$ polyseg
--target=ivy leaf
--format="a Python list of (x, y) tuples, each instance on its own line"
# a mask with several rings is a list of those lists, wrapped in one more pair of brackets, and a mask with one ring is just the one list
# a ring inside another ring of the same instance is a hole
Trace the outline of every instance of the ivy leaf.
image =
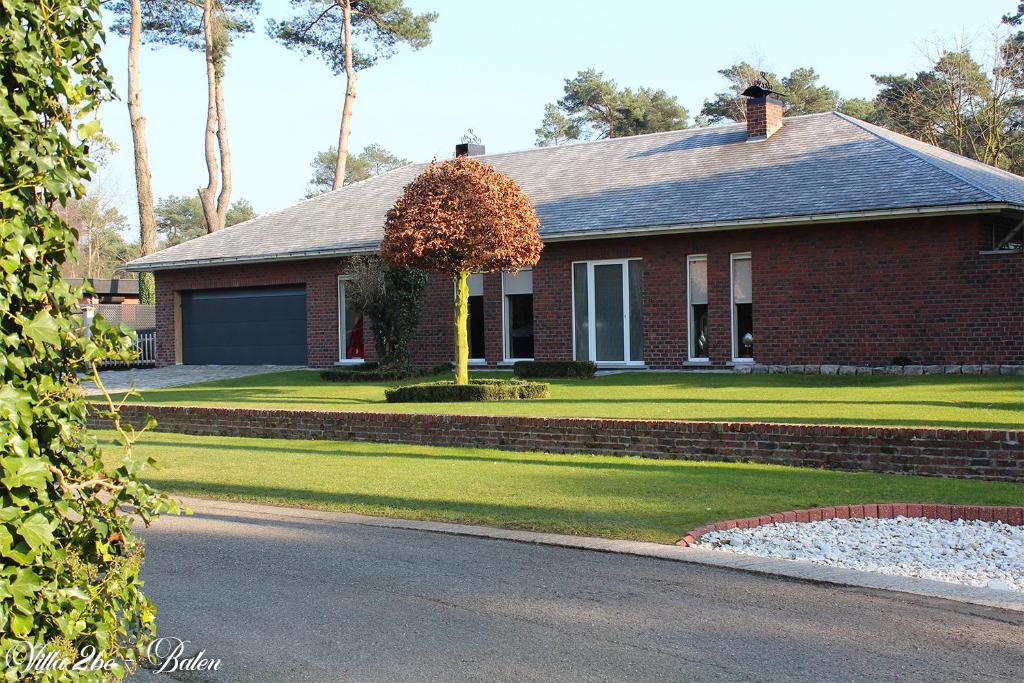
[(0, 459), (5, 475), (0, 479), (8, 488), (15, 488), (21, 486), (27, 486), (38, 489), (46, 487), (48, 470), (46, 464), (39, 459), (26, 457), (8, 457)]
[(55, 345), (59, 342), (58, 325), (48, 311), (42, 311), (30, 322), (23, 326), (23, 333), (30, 338), (41, 343), (47, 343)]
[(37, 550), (53, 541), (52, 526), (44, 515), (37, 513), (30, 516), (17, 527), (17, 531), (22, 537), (32, 550)]
[(77, 133), (80, 139), (85, 140), (95, 137), (101, 130), (101, 123), (99, 119), (93, 119), (93, 120), (80, 124), (77, 129)]

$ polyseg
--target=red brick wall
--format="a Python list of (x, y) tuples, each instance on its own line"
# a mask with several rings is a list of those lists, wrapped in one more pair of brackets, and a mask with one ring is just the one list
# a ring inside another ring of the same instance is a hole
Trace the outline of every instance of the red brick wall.
[(764, 136), (771, 136), (783, 126), (784, 104), (779, 100), (769, 97), (746, 99), (746, 120), (748, 137), (754, 138)]
[(729, 286), (730, 253), (752, 253), (755, 361), (768, 364), (815, 364), (888, 365), (898, 355), (922, 364), (1024, 363), (1024, 256), (1020, 254), (978, 254), (991, 247), (989, 231), (979, 218), (936, 218), (574, 242), (548, 243), (534, 272), (535, 342), (538, 359), (572, 358), (571, 263), (578, 260), (640, 257), (644, 262), (645, 362), (655, 368), (679, 367), (687, 361), (686, 300), (686, 256), (708, 254), (710, 358), (719, 365), (731, 361), (731, 328)]
[[(990, 247), (990, 233), (980, 217), (929, 218), (547, 244), (534, 273), (535, 356), (539, 359), (572, 359), (571, 264), (575, 260), (642, 258), (644, 263), (644, 357), (649, 368), (677, 368), (687, 362), (686, 257), (695, 253), (708, 255), (710, 357), (715, 364), (724, 365), (731, 360), (730, 253), (752, 253), (755, 361), (767, 364), (811, 364), (888, 365), (899, 355), (917, 364), (1024, 364), (1024, 255), (978, 253)], [(281, 284), (306, 284), (310, 365), (332, 365), (338, 358), (336, 277), (343, 269), (339, 258), (157, 272), (158, 359), (164, 364), (174, 362), (173, 290)], [(453, 287), (450, 278), (431, 274), (413, 352), (414, 361), (422, 365), (449, 362), (453, 356)], [(489, 366), (503, 360), (501, 275), (485, 275), (485, 347)], [(367, 355), (372, 355), (372, 339), (366, 337)]]
[[(884, 472), (1024, 482), (1024, 431), (786, 425), (770, 424), (453, 415), (423, 415), (362, 412), (266, 410), (128, 404), (121, 409), (122, 419), (140, 426), (150, 414), (159, 421), (155, 430), (199, 435), (360, 441), (677, 459), (754, 462), (845, 470)], [(89, 419), (92, 427), (110, 426), (96, 414)]]

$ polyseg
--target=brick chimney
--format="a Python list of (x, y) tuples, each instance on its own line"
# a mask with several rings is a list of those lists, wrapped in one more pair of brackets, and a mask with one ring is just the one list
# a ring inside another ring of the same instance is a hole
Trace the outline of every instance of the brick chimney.
[(455, 146), (455, 157), (466, 156), (479, 156), (485, 154), (485, 148), (483, 144), (469, 143), (460, 143)]
[(766, 139), (781, 129), (783, 125), (784, 103), (780, 100), (770, 96), (748, 97), (746, 103), (747, 141), (757, 141)]

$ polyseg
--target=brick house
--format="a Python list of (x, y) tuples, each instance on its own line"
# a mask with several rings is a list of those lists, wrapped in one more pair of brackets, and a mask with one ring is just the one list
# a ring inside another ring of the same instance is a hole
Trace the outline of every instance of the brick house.
[[(539, 264), (519, 274), (481, 274), (471, 278), (470, 332), (473, 363), (494, 367), (522, 359), (590, 359), (609, 367), (681, 368), (752, 363), (886, 365), (900, 359), (919, 364), (1024, 364), (1024, 179), (835, 112), (782, 118), (783, 103), (769, 97), (748, 100), (748, 123), (676, 131), (480, 157), (515, 179), (531, 198), (540, 216), (545, 247)], [(372, 342), (345, 296), (346, 258), (377, 249), (385, 212), (424, 165), (415, 163), (134, 261), (130, 270), (155, 272), (157, 287), (157, 355), (160, 363), (275, 363), (320, 366), (360, 362), (373, 356)], [(417, 364), (445, 362), (453, 358), (453, 284), (432, 274), (414, 352)], [(477, 146), (463, 146), (462, 153), (483, 153)]]

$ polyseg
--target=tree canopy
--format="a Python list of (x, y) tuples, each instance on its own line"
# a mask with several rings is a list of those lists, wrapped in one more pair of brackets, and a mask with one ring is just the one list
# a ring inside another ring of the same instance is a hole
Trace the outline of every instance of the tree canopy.
[[(772, 88), (784, 94), (785, 114), (790, 116), (839, 110), (845, 111), (847, 102), (842, 99), (837, 91), (819, 83), (820, 75), (811, 67), (799, 67), (792, 70), (788, 76), (780, 77), (771, 72), (763, 71), (744, 61), (717, 72), (729, 82), (729, 91), (717, 93), (713, 99), (705, 101), (701, 113), (701, 123), (713, 124), (725, 121), (745, 121), (745, 106), (741, 92), (753, 84), (764, 74)], [(850, 100), (851, 116), (866, 112), (865, 100)]]
[[(344, 184), (361, 181), (410, 163), (410, 161), (399, 157), (378, 144), (369, 144), (359, 154), (347, 160)], [(333, 147), (317, 153), (310, 165), (313, 172), (306, 197), (310, 197), (330, 191), (333, 185), (337, 163), (337, 147)]]
[[(208, 233), (200, 200), (195, 195), (185, 196), (169, 195), (158, 200), (155, 209), (157, 232), (162, 238), (164, 247), (173, 246)], [(241, 197), (233, 203), (226, 215), (225, 226), (230, 226), (253, 218), (256, 214), (250, 203)]]
[(1024, 80), (1021, 76), (1024, 65), (1024, 43), (1019, 42), (1015, 35), (1000, 43), (992, 64), (986, 66), (977, 61), (966, 46), (942, 51), (927, 69), (912, 75), (873, 75), (880, 88), (871, 120), (877, 124), (968, 157), (1018, 173), (1024, 172)]
[(538, 232), (540, 224), (530, 200), (514, 180), (491, 166), (470, 157), (458, 157), (450, 160), (432, 163), (409, 185), (386, 216), (384, 239), (381, 246), (381, 258), (391, 267), (407, 266), (415, 269), (439, 272), (451, 276), (464, 272), (514, 271), (535, 264), (543, 247)]
[(569, 141), (599, 138), (611, 138), (688, 128), (688, 112), (678, 101), (663, 90), (643, 87), (637, 89), (621, 88), (612, 80), (604, 77), (603, 73), (593, 69), (579, 71), (574, 78), (565, 80), (563, 97), (555, 103), (546, 105), (541, 126), (535, 130), (538, 146), (554, 145)]
[[(394, 55), (401, 42), (415, 50), (427, 46), (431, 40), (431, 26), (438, 16), (433, 12), (417, 14), (405, 5), (403, 0), (351, 0), (352, 18), (352, 66), (358, 72)], [(290, 18), (282, 20), (271, 19), (268, 23), (268, 34), (288, 48), (323, 59), (337, 75), (344, 71), (345, 42), (341, 0), (291, 0), (291, 5), (297, 12)]]
[(128, 276), (123, 265), (140, 255), (139, 243), (128, 243), (124, 235), (129, 230), (128, 219), (121, 211), (105, 202), (103, 196), (97, 193), (92, 193), (81, 199), (70, 200), (60, 211), (65, 220), (78, 234), (78, 260), (65, 263), (62, 273), (67, 277), (98, 278), (119, 278)]
[[(194, 2), (187, 0), (141, 0), (142, 14), (142, 36), (144, 41), (151, 44), (183, 47), (192, 51), (205, 51), (202, 2)], [(216, 67), (222, 72), (230, 48), (232, 37), (236, 35), (250, 33), (254, 30), (253, 21), (261, 9), (259, 0), (216, 0), (214, 16), (214, 55)], [(112, 29), (122, 35), (127, 35), (130, 27), (130, 0), (113, 0), (104, 4), (104, 8), (113, 13)]]

